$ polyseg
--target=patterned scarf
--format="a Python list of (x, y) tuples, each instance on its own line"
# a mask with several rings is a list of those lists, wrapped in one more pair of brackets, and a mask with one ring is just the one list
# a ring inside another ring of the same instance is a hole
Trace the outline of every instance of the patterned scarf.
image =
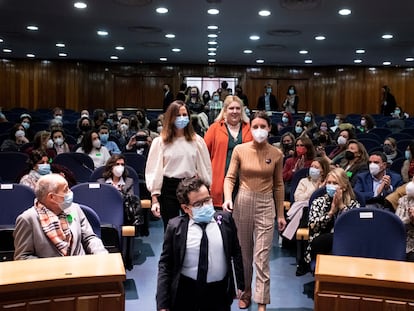
[(55, 214), (39, 202), (37, 201), (35, 204), (35, 208), (39, 216), (40, 223), (45, 234), (55, 246), (59, 252), (62, 256), (66, 256), (70, 255), (72, 238), (72, 234), (67, 220), (67, 216), (63, 211), (58, 215)]

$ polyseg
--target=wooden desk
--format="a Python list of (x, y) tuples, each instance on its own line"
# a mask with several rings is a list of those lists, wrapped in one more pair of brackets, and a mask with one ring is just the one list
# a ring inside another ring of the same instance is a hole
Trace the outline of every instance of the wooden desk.
[(339, 256), (318, 255), (315, 273), (315, 298), (314, 311), (337, 311), (341, 310), (358, 311), (370, 310), (377, 311), (394, 310), (409, 311), (414, 310), (414, 263), (388, 260)]
[(125, 271), (122, 259), (119, 253), (108, 254), (46, 258), (4, 262), (0, 263), (0, 310), (55, 310), (61, 311), (88, 310), (125, 310), (125, 297), (123, 285), (125, 278)]

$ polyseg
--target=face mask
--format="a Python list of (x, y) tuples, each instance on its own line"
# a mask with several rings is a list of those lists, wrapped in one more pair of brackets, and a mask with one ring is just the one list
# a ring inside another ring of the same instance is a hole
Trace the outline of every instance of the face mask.
[(414, 197), (414, 184), (413, 182), (409, 182), (408, 184), (407, 182), (406, 188), (406, 192), (407, 196), (412, 197)]
[(25, 136), (25, 132), (22, 130), (17, 130), (15, 133), (15, 137), (24, 137)]
[(22, 125), (26, 130), (30, 128), (30, 123), (28, 122), (23, 122), (21, 123)]
[(55, 118), (56, 120), (61, 121), (62, 121), (63, 117), (60, 115), (56, 115)]
[(410, 160), (411, 156), (411, 152), (408, 150), (406, 150), (404, 156), (405, 154), (405, 159), (408, 160)]
[(38, 166), (37, 172), (41, 175), (45, 175), (50, 174), (51, 170), (50, 164), (40, 164), (36, 165)]
[(339, 125), (340, 121), (339, 119), (334, 119), (334, 125), (337, 126)]
[(345, 159), (349, 161), (353, 160), (355, 158), (355, 154), (351, 151), (350, 150), (346, 150), (345, 155)]
[[(63, 202), (59, 203), (59, 208), (60, 206), (61, 210), (64, 210), (68, 208), (72, 205), (73, 199), (73, 193), (71, 190), (64, 195), (64, 199)], [(60, 196), (59, 194), (58, 196)]]
[(121, 177), (124, 172), (124, 166), (120, 165), (115, 165), (112, 170), (113, 175), (117, 177)]
[(328, 128), (325, 126), (321, 126), (320, 129), (321, 131), (326, 132), (327, 132)]
[(338, 145), (345, 145), (347, 143), (347, 139), (345, 137), (341, 136), (339, 136), (337, 140)]
[(54, 143), (52, 139), (49, 139), (47, 142), (47, 148), (53, 148)]
[(109, 138), (109, 134), (99, 134), (100, 139), (103, 144), (106, 144), (107, 143)]
[(298, 134), (302, 133), (303, 129), (302, 127), (298, 126), (295, 127), (295, 132)]
[(396, 115), (400, 115), (401, 111), (397, 109), (394, 111), (395, 116)]
[(54, 142), (56, 145), (61, 146), (62, 145), (64, 141), (63, 138), (56, 138), (54, 141)]
[(311, 122), (311, 119), (313, 119), (309, 116), (305, 116), (304, 121), (307, 123)]
[(369, 170), (371, 175), (374, 176), (378, 175), (380, 172), (380, 166), (378, 164), (374, 163), (370, 163), (369, 166)]
[(214, 208), (212, 204), (206, 204), (198, 208), (192, 208), (192, 217), (195, 222), (200, 223), (209, 223), (211, 220), (215, 212)]
[(269, 95), (272, 91), (272, 88), (267, 88), (266, 91)]
[(188, 125), (189, 121), (189, 117), (187, 116), (178, 116), (175, 121), (174, 123), (177, 129), (183, 129)]
[(217, 102), (219, 101), (219, 96), (215, 95), (214, 94), (213, 99), (216, 103)]
[(292, 95), (294, 94), (294, 90), (293, 89), (289, 89), (289, 94)]
[(361, 126), (365, 126), (366, 124), (366, 120), (361, 120), (360, 122)]
[(259, 143), (261, 143), (265, 141), (268, 137), (268, 131), (264, 129), (258, 128), (260, 129), (256, 129), (252, 130), (252, 135), (255, 141)]
[(297, 146), (296, 148), (296, 152), (298, 156), (301, 156), (306, 154), (307, 150), (308, 149), (304, 146)]
[(197, 93), (192, 93), (189, 95), (193, 98), (196, 98), (197, 97)]
[(157, 132), (160, 133), (161, 133), (163, 128), (164, 127), (160, 126), (158, 127), (157, 128)]
[(82, 114), (81, 116), (81, 120), (83, 118), (89, 118), (89, 115), (85, 114)]
[(123, 131), (127, 131), (129, 127), (128, 126), (127, 124), (121, 124), (120, 126), (120, 130)]
[(384, 145), (383, 148), (385, 154), (388, 155), (392, 154), (393, 152), (393, 150), (391, 146), (389, 145)]
[(87, 132), (87, 131), (91, 130), (91, 126), (89, 125), (81, 125), (80, 128), (83, 132)]
[(310, 167), (309, 170), (309, 176), (310, 176), (312, 180), (316, 180), (319, 179), (320, 175), (320, 170), (316, 168), (312, 167)]
[(337, 186), (332, 184), (327, 184), (326, 187), (326, 191), (328, 195), (328, 196), (332, 198), (335, 194), (337, 189)]
[(293, 144), (291, 143), (286, 143), (288, 144), (283, 144), (284, 151), (285, 150), (292, 150), (293, 148)]
[(101, 146), (101, 141), (99, 139), (95, 139), (92, 143), (93, 147), (97, 149), (99, 149)]
[(286, 117), (282, 117), (282, 122), (284, 123), (288, 123), (289, 119)]

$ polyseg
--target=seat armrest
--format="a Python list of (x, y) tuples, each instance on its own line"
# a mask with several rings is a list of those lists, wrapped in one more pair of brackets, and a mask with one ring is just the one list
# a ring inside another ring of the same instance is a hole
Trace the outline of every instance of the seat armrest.
[(150, 209), (151, 207), (151, 200), (147, 199), (142, 199), (141, 202), (141, 207), (145, 209)]
[(309, 238), (309, 229), (307, 228), (299, 228), (296, 232), (296, 239), (299, 240), (308, 240)]
[(132, 237), (130, 236), (134, 237), (136, 234), (135, 226), (122, 226), (122, 236), (125, 237)]

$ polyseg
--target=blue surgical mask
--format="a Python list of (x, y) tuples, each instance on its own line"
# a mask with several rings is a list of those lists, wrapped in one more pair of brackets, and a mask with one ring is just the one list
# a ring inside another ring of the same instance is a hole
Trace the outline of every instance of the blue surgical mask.
[(282, 117), (282, 122), (284, 123), (288, 123), (289, 119), (286, 117)]
[(328, 195), (328, 196), (332, 198), (335, 194), (337, 189), (337, 186), (332, 184), (327, 184), (326, 187), (326, 191)]
[(298, 134), (302, 133), (303, 129), (302, 127), (298, 126), (295, 127), (295, 132)]
[(394, 114), (399, 115), (400, 115), (401, 111), (398, 109), (397, 108), (394, 112)]
[(406, 160), (410, 160), (411, 158), (411, 152), (408, 150), (406, 150), (405, 153), (405, 158)]
[[(59, 207), (62, 209), (60, 210), (64, 210), (68, 208), (72, 205), (73, 199), (73, 192), (69, 190), (64, 196), (64, 200), (60, 203), (59, 202)], [(59, 194), (58, 196), (60, 196)]]
[(30, 128), (30, 123), (28, 122), (23, 122), (21, 123), (22, 125), (26, 130)]
[(309, 116), (305, 116), (304, 121), (307, 123), (311, 122), (311, 119), (313, 119)]
[(219, 100), (219, 96), (218, 95), (214, 95), (213, 97), (213, 101), (214, 101), (218, 102)]
[(41, 175), (45, 175), (50, 174), (51, 170), (50, 164), (46, 163), (47, 164), (38, 164), (38, 167), (37, 172)]
[(269, 95), (272, 91), (272, 88), (267, 88), (266, 91)]
[(334, 119), (334, 125), (337, 126), (339, 125), (340, 121), (339, 119)]
[(294, 90), (293, 89), (289, 89), (289, 94), (292, 95), (294, 94)]
[(106, 144), (107, 143), (109, 138), (109, 134), (99, 134), (100, 139), (102, 144)]
[(198, 208), (192, 208), (192, 217), (195, 222), (200, 223), (209, 223), (212, 219), (213, 216), (215, 212), (214, 208), (212, 204), (204, 204), (204, 205)]
[(310, 167), (309, 170), (309, 176), (310, 176), (312, 180), (317, 180), (320, 176), (320, 170), (316, 168), (312, 167)]
[(189, 117), (187, 116), (178, 116), (175, 121), (174, 123), (177, 129), (183, 129), (188, 125), (189, 121)]

